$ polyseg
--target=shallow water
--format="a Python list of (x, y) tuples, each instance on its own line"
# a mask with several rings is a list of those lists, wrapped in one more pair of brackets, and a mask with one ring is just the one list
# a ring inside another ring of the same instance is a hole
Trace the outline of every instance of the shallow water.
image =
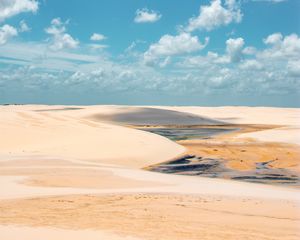
[(179, 159), (153, 166), (149, 169), (152, 171), (164, 173), (184, 175), (208, 177), (215, 178), (219, 178), (232, 179), (241, 181), (261, 183), (281, 185), (288, 185), (297, 187), (300, 185), (300, 181), (299, 176), (295, 172), (285, 169), (279, 169), (269, 168), (268, 163), (270, 162), (256, 163), (256, 169), (251, 171), (240, 171), (231, 169), (226, 167), (224, 160), (215, 158), (204, 158), (200, 156), (188, 155)]
[[(268, 166), (272, 161), (257, 163), (256, 165), (256, 169), (252, 171), (239, 171), (227, 168), (224, 160), (215, 158), (204, 158), (201, 156), (191, 156), (189, 155), (167, 163), (163, 163), (152, 167), (149, 170), (157, 172), (184, 175), (190, 175), (206, 177), (232, 179), (242, 181), (272, 184), (282, 185), (299, 186), (300, 182), (299, 176), (295, 172), (284, 169), (275, 169)], [(174, 141), (190, 139), (207, 139), (217, 135), (227, 133), (238, 130), (237, 128), (233, 129), (223, 128), (202, 128), (198, 127), (182, 128), (148, 128), (140, 129), (164, 136)]]
[(227, 133), (238, 130), (237, 129), (219, 128), (193, 128), (179, 128), (175, 127), (173, 128), (144, 128), (139, 130), (141, 130), (148, 131), (168, 138), (174, 141), (190, 139), (202, 139), (209, 138), (216, 135), (221, 134)]

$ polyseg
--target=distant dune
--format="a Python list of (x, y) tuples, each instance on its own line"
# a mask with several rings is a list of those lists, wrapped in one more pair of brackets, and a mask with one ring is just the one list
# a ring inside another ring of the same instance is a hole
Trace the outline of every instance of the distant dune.
[(92, 116), (92, 118), (101, 121), (107, 121), (133, 125), (222, 125), (226, 124), (225, 122), (201, 116), (191, 113), (187, 113), (173, 110), (153, 108), (141, 107), (119, 107), (116, 112), (102, 113), (98, 113)]

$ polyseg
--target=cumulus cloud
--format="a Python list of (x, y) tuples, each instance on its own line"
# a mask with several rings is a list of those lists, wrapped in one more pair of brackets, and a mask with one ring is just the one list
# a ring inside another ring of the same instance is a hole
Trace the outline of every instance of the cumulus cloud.
[(148, 50), (144, 53), (144, 59), (146, 63), (150, 63), (159, 58), (164, 57), (182, 54), (191, 53), (202, 49), (205, 48), (209, 41), (209, 38), (206, 38), (204, 43), (200, 42), (197, 36), (192, 36), (191, 34), (182, 32), (178, 35), (174, 36), (170, 35), (166, 35), (162, 36), (158, 42), (151, 45), (150, 46)]
[(226, 52), (228, 53), (231, 62), (238, 62), (241, 60), (243, 53), (242, 55), (243, 48), (245, 43), (243, 38), (239, 38), (233, 39), (231, 38), (226, 41)]
[[(177, 73), (181, 68), (184, 73), (188, 71), (190, 76), (189, 85), (192, 80), (195, 84), (193, 86), (201, 85), (206, 92), (219, 91), (230, 91), (243, 93), (283, 94), (292, 93), (296, 93), (300, 91), (300, 84), (299, 80), (300, 74), (300, 53), (298, 45), (299, 37), (295, 34), (284, 36), (278, 32), (267, 37), (263, 40), (266, 44), (265, 49), (258, 50), (252, 47), (246, 47), (243, 38), (228, 39), (226, 43), (226, 49), (224, 54), (220, 54), (213, 52), (208, 52), (207, 55), (201, 55), (185, 56), (176, 63)], [(233, 62), (239, 64), (232, 64)]]
[(270, 35), (265, 39), (263, 41), (265, 44), (276, 45), (280, 44), (282, 41), (283, 36), (282, 35), (281, 33), (275, 33)]
[[(299, 69), (300, 56), (297, 52), (298, 36), (294, 34), (285, 36), (281, 34), (266, 36), (264, 49), (246, 50), (252, 53), (247, 55), (244, 50), (248, 48), (241, 37), (228, 39), (227, 44), (224, 43), (224, 52), (209, 52), (205, 55), (198, 51), (206, 44), (200, 42), (198, 38), (188, 33), (181, 33), (175, 36), (167, 35), (163, 36), (157, 43), (153, 43), (144, 54), (140, 53), (139, 57), (131, 59), (131, 62), (117, 61), (104, 57), (96, 52), (90, 50), (88, 54), (82, 54), (82, 49), (71, 51), (47, 51), (47, 44), (22, 43), (10, 43), (0, 46), (0, 64), (16, 64), (15, 69), (12, 74), (11, 68), (4, 68), (0, 70), (0, 94), (21, 85), (22, 91), (27, 92), (30, 88), (40, 92), (44, 89), (53, 93), (61, 92), (63, 97), (67, 94), (89, 92), (89, 96), (99, 96), (99, 93), (120, 92), (127, 94), (134, 90), (146, 92), (148, 91), (167, 94), (173, 92), (199, 96), (209, 93), (252, 94), (294, 94), (300, 92)], [(150, 59), (154, 61), (155, 67), (146, 67), (140, 59), (141, 54), (143, 58), (147, 52)], [(281, 57), (267, 57), (266, 53), (279, 52)], [(53, 24), (63, 28), (64, 24), (58, 19), (54, 19)], [(292, 51), (297, 51), (292, 56), (288, 54), (283, 54)], [(160, 69), (166, 67), (169, 69)]]
[(297, 77), (300, 77), (300, 59), (293, 61), (289, 61), (287, 65), (287, 69), (288, 69), (290, 75)]
[(300, 58), (300, 39), (298, 35), (296, 34), (291, 34), (284, 37), (281, 33), (275, 33), (270, 35), (262, 41), (270, 47), (261, 53), (260, 52), (259, 57), (264, 58)]
[(241, 14), (240, 6), (238, 2), (234, 0), (226, 0), (223, 5), (221, 0), (212, 0), (210, 5), (205, 5), (200, 7), (199, 15), (190, 19), (187, 27), (186, 28), (187, 31), (191, 32), (195, 30), (205, 30), (210, 31), (221, 26), (227, 25), (233, 22), (239, 23), (242, 19), (242, 12)]
[(247, 46), (249, 47), (245, 47), (242, 52), (243, 54), (248, 55), (255, 55), (257, 53), (257, 49), (255, 47)]
[(137, 23), (150, 23), (157, 22), (162, 16), (159, 12), (152, 10), (146, 9), (148, 8), (144, 8), (142, 9), (138, 9), (136, 12), (136, 17), (135, 15), (134, 22)]
[(101, 41), (107, 38), (106, 37), (106, 36), (103, 35), (98, 33), (93, 33), (90, 38), (90, 40), (95, 41)]
[(240, 67), (241, 69), (250, 70), (262, 70), (263, 68), (263, 64), (258, 61), (255, 59), (249, 59), (244, 61), (240, 64), (239, 68)]
[(34, 0), (1, 0), (0, 3), (0, 22), (3, 21), (8, 18), (16, 15), (23, 12), (36, 12), (38, 9), (38, 1)]
[(17, 30), (13, 27), (9, 25), (6, 24), (1, 27), (0, 28), (0, 45), (3, 45), (4, 44), (11, 38), (18, 35), (18, 34)]
[(299, 66), (300, 60), (300, 39), (298, 35), (294, 33), (286, 36), (284, 36), (280, 33), (273, 33), (265, 38), (263, 41), (268, 47), (264, 50), (256, 54), (258, 60), (263, 61), (278, 67), (280, 69), (284, 68), (287, 72), (289, 76), (286, 78), (298, 78), (299, 80), (300, 74), (300, 70)]
[(161, 62), (159, 64), (160, 67), (163, 68), (167, 66), (171, 63), (171, 57), (169, 56), (167, 57)]
[(215, 68), (217, 65), (222, 64), (226, 64), (230, 61), (229, 60), (227, 56), (218, 55), (220, 54), (214, 52), (208, 51), (209, 52), (205, 55), (187, 56), (183, 58), (183, 61), (177, 63), (177, 66), (184, 68), (191, 68), (204, 69), (208, 69)]
[(52, 36), (50, 48), (53, 50), (59, 50), (67, 48), (75, 48), (79, 45), (79, 41), (73, 38), (70, 34), (66, 33), (66, 24), (68, 23), (62, 22), (60, 18), (54, 18), (51, 22), (51, 26), (45, 29), (45, 32)]

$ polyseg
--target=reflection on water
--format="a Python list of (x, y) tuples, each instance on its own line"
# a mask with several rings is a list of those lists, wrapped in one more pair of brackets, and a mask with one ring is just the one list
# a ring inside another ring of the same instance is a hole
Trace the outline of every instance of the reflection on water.
[(141, 130), (148, 131), (168, 138), (175, 141), (181, 140), (192, 139), (200, 139), (209, 138), (214, 135), (228, 133), (236, 130), (238, 129), (218, 128), (199, 128), (201, 127), (195, 128), (197, 127), (190, 128), (184, 127), (186, 128), (179, 128), (176, 127), (172, 128), (144, 128), (139, 130)]

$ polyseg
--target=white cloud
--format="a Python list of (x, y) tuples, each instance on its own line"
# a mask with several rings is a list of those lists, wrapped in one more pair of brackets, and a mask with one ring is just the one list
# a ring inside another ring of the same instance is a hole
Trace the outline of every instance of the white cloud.
[(3, 21), (8, 18), (23, 12), (36, 12), (38, 9), (38, 2), (35, 0), (1, 0), (0, 3), (0, 22)]
[(22, 20), (20, 23), (19, 32), (27, 32), (31, 30), (30, 28), (25, 21), (26, 20)]
[(54, 25), (59, 26), (63, 24), (60, 18), (55, 18), (51, 20), (51, 24)]
[(144, 9), (139, 9), (136, 11), (136, 15), (134, 19), (134, 22), (139, 23), (152, 23), (158, 21), (162, 16), (159, 12), (151, 10), (146, 9), (148, 8), (142, 8)]
[(289, 61), (287, 65), (287, 70), (288, 68), (289, 73), (291, 76), (300, 77), (300, 59), (299, 59), (295, 61)]
[(250, 55), (254, 55), (258, 52), (257, 51), (255, 47), (250, 47), (252, 46), (249, 47), (245, 47), (242, 52), (243, 54)]
[(96, 50), (100, 50), (108, 48), (108, 45), (100, 44), (89, 44), (88, 46), (92, 49)]
[[(295, 34), (284, 36), (281, 34), (272, 34), (263, 41), (266, 43), (266, 48), (261, 50), (256, 49), (252, 47), (246, 47), (243, 38), (229, 39), (226, 43), (226, 51), (223, 55), (212, 52), (208, 52), (206, 56), (199, 55), (187, 56), (180, 58), (176, 65), (177, 72), (189, 72), (190, 78), (187, 84), (193, 84), (195, 91), (198, 85), (202, 86), (203, 90), (208, 92), (219, 91), (230, 91), (244, 93), (283, 94), (292, 93), (296, 93), (300, 91), (300, 84), (299, 80), (300, 72), (300, 52), (299, 37)], [(230, 64), (233, 62), (239, 62), (239, 64)], [(183, 88), (185, 86), (176, 86)]]
[(144, 53), (144, 59), (146, 63), (150, 63), (155, 60), (159, 58), (164, 57), (175, 55), (190, 53), (200, 50), (204, 48), (205, 48), (209, 41), (209, 37), (205, 39), (205, 43), (201, 43), (198, 38), (197, 36), (192, 36), (191, 34), (187, 33), (181, 33), (178, 35), (174, 36), (170, 35), (166, 35), (162, 36), (158, 42), (151, 45), (150, 46), (148, 50)]
[(1, 27), (0, 28), (0, 45), (3, 45), (4, 44), (11, 38), (18, 35), (18, 34), (17, 30), (13, 27), (9, 25), (6, 24)]
[(254, 59), (248, 59), (250, 60), (246, 60), (241, 63), (239, 67), (242, 69), (249, 70), (259, 70), (263, 69), (263, 67), (262, 63), (261, 63)]
[(90, 40), (95, 41), (101, 41), (107, 38), (106, 37), (106, 36), (103, 35), (98, 33), (93, 33), (90, 38)]
[(223, 6), (221, 0), (212, 0), (210, 5), (205, 5), (200, 7), (200, 12), (198, 16), (190, 19), (187, 27), (186, 28), (187, 31), (191, 32), (195, 30), (205, 30), (209, 31), (219, 27), (227, 25), (233, 22), (239, 23), (242, 19), (242, 15), (238, 1), (232, 0), (226, 0)]
[(297, 34), (292, 34), (285, 37), (284, 38), (281, 44), (281, 48), (284, 53), (289, 56), (297, 55), (297, 57), (300, 57), (300, 39)]
[[(280, 36), (277, 41), (275, 37), (266, 37), (265, 49), (252, 51), (250, 55), (244, 55), (247, 48), (242, 38), (228, 40), (224, 53), (209, 52), (203, 55), (198, 52), (205, 44), (199, 42), (199, 38), (187, 33), (181, 33), (175, 36), (165, 35), (158, 42), (151, 45), (147, 51), (154, 62), (155, 67), (150, 68), (144, 65), (141, 59), (144, 55), (136, 49), (139, 54), (136, 58), (112, 60), (110, 57), (95, 51), (91, 51), (90, 44), (82, 45), (80, 49), (70, 52), (66, 51), (50, 51), (46, 43), (9, 43), (0, 46), (0, 62), (9, 66), (15, 65), (14, 71), (11, 71), (12, 67), (5, 67), (0, 70), (0, 92), (6, 92), (19, 86), (21, 90), (28, 93), (28, 89), (36, 89), (39, 93), (45, 89), (49, 93), (56, 93), (61, 91), (63, 98), (67, 93), (78, 94), (88, 91), (90, 96), (99, 96), (99, 93), (115, 93), (119, 91), (129, 93), (135, 90), (146, 92), (150, 90), (154, 92), (167, 94), (173, 91), (177, 93), (203, 95), (207, 93), (226, 93), (234, 94), (238, 93), (265, 94), (274, 93), (282, 94), (299, 92), (300, 88), (299, 75), (300, 57), (282, 54), (291, 51), (297, 51), (298, 35)], [(58, 34), (65, 31), (65, 23), (56, 18), (52, 23), (57, 28), (53, 32)], [(266, 52), (270, 53), (281, 52), (281, 58), (263, 58), (262, 54)], [(231, 64), (231, 58), (238, 59), (239, 64)], [(87, 54), (81, 54), (86, 50)], [(58, 30), (63, 27), (63, 31)]]
[(66, 33), (66, 29), (65, 25), (68, 23), (63, 23), (60, 18), (56, 18), (51, 21), (51, 26), (45, 29), (46, 33), (47, 33), (52, 36), (50, 48), (53, 50), (59, 50), (67, 48), (75, 48), (79, 45), (79, 41), (73, 38), (70, 34)]
[(226, 52), (228, 53), (231, 62), (239, 62), (241, 59), (243, 54), (242, 51), (244, 46), (244, 42), (243, 38), (239, 38), (233, 39), (231, 38), (226, 41)]
[(170, 64), (171, 62), (171, 57), (170, 56), (166, 57), (161, 63), (160, 61), (159, 65), (162, 69), (163, 68)]
[(278, 45), (281, 44), (282, 40), (283, 37), (281, 33), (275, 33), (270, 35), (265, 39), (262, 41), (266, 44), (274, 45)]
[[(80, 69), (87, 69), (88, 72), (94, 69), (93, 66), (98, 64), (102, 66), (106, 65), (106, 61), (104, 57), (100, 56), (97, 52), (94, 55), (90, 50), (88, 55), (81, 52), (80, 53), (68, 52), (64, 50), (58, 51), (49, 51), (49, 46), (45, 43), (36, 43), (38, 42), (22, 43), (18, 42), (16, 43), (8, 43), (4, 45), (0, 45), (0, 62), (4, 63), (9, 64), (28, 66), (35, 66), (38, 70), (42, 69), (46, 72), (60, 71), (71, 72), (76, 71)], [(7, 59), (14, 59), (14, 62), (8, 62)], [(1, 76), (1, 69), (0, 74)]]
[(280, 59), (287, 58), (289, 59), (294, 58), (300, 59), (300, 39), (297, 34), (291, 34), (287, 36), (284, 37), (281, 33), (275, 33), (270, 35), (265, 39), (262, 41), (267, 45), (271, 47), (258, 54), (258, 57), (263, 58), (276, 58)]

